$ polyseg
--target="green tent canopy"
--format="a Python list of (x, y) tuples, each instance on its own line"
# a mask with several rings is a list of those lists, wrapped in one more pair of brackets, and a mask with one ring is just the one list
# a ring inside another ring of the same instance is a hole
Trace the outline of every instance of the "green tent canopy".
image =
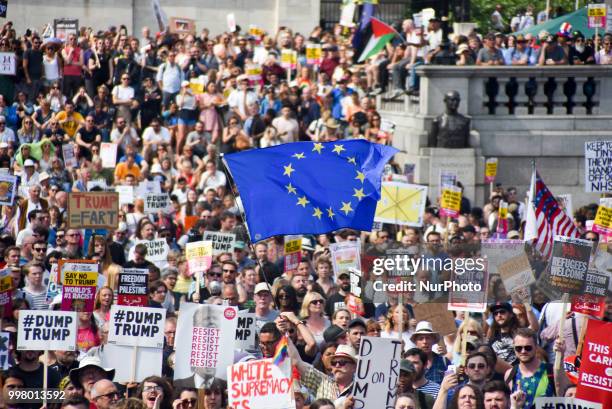
[[(587, 7), (584, 7), (573, 12), (531, 27), (527, 29), (514, 33), (515, 35), (520, 34), (529, 34), (536, 36), (542, 31), (546, 31), (551, 34), (557, 34), (561, 25), (566, 22), (572, 26), (571, 31), (580, 31), (587, 38), (592, 37), (595, 33), (595, 28), (588, 28), (587, 13)], [(598, 33), (603, 34), (605, 29), (600, 28)]]

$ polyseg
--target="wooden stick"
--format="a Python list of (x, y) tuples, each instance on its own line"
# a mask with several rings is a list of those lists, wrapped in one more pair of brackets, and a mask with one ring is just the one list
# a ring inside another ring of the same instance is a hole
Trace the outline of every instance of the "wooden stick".
[[(49, 356), (48, 354), (48, 350), (44, 349), (43, 362), (43, 391), (46, 391), (48, 386), (48, 360)], [(45, 407), (47, 406), (47, 402), (46, 393), (43, 399), (43, 406)]]
[(576, 355), (580, 356), (582, 352), (583, 345), (588, 322), (588, 318), (586, 317), (582, 317), (581, 322), (582, 320), (582, 326), (580, 331), (579, 342), (577, 346), (576, 347)]
[[(566, 319), (568, 302), (569, 294), (564, 292), (562, 299), (562, 315), (559, 324), (558, 338), (562, 338), (564, 334), (564, 328)], [(560, 370), (562, 362), (563, 355), (560, 351), (556, 351), (555, 354), (554, 373), (556, 373)], [(555, 381), (555, 386), (556, 390), (560, 390), (560, 383), (557, 381)]]
[(136, 382), (136, 370), (137, 360), (138, 350), (138, 346), (134, 346), (133, 349), (132, 353), (131, 372), (130, 379), (130, 383), (132, 383)]
[(465, 311), (464, 314), (464, 321), (463, 319), (464, 326), (462, 334), (461, 349), (461, 366), (465, 365), (467, 353), (467, 342), (468, 328), (467, 321), (469, 318), (469, 311)]

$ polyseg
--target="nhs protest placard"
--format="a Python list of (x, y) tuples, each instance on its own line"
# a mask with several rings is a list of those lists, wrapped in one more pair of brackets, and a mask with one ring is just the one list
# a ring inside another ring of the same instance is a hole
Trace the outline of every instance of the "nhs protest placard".
[(172, 209), (170, 198), (167, 193), (146, 193), (144, 200), (144, 212), (148, 214), (156, 214), (160, 211), (165, 214), (170, 212)]
[(91, 260), (60, 260), (59, 265), (62, 287), (62, 298), (61, 309), (64, 311), (93, 312), (94, 306), (94, 301), (98, 283), (98, 276), (99, 266), (97, 261)]
[(227, 373), (226, 368), (233, 364), (234, 354), (234, 348), (228, 347), (234, 345), (238, 318), (237, 307), (190, 303), (183, 302), (180, 306), (180, 312), (177, 325), (176, 339), (181, 340), (176, 346), (175, 359), (174, 382), (188, 382), (195, 380), (195, 373), (200, 378), (204, 378), (205, 382), (195, 387), (203, 388), (215, 378), (227, 379)]
[(225, 233), (214, 231), (206, 231), (203, 236), (203, 241), (212, 241), (213, 255), (217, 255), (223, 253), (228, 252), (232, 253), (236, 239), (236, 235), (233, 233)]
[(185, 247), (186, 258), (188, 265), (188, 270), (190, 275), (196, 275), (200, 276), (209, 269), (212, 263), (213, 250), (212, 249), (212, 241), (199, 241), (197, 242), (187, 243)]
[(563, 293), (578, 294), (583, 292), (591, 252), (593, 243), (587, 240), (578, 239), (562, 236), (555, 236), (553, 245), (552, 256), (550, 263), (550, 268), (545, 271), (545, 279), (555, 288)]
[[(108, 343), (103, 346), (102, 361), (102, 367), (115, 368), (115, 373), (113, 381), (121, 383), (126, 382), (142, 382), (144, 379), (152, 374), (161, 374), (162, 368), (162, 359), (163, 348), (139, 348), (134, 352), (134, 348), (130, 346), (118, 345)], [(132, 374), (132, 365), (129, 365), (127, 360), (135, 356), (137, 364), (134, 366), (136, 374)]]
[(585, 142), (585, 191), (589, 192), (608, 193), (612, 192), (612, 140), (610, 141), (599, 141)]
[(77, 312), (42, 310), (21, 310), (19, 314), (17, 350), (51, 350), (76, 351), (77, 323)]
[(542, 397), (538, 397), (534, 399), (535, 409), (602, 409), (601, 403), (592, 402), (582, 399), (575, 398), (557, 397), (548, 398)]
[(603, 408), (612, 408), (612, 346), (610, 342), (610, 335), (612, 332), (612, 323), (589, 319), (587, 325), (582, 353), (582, 358), (579, 370), (579, 379), (576, 397), (579, 398), (601, 403)]
[(110, 313), (108, 339), (108, 343), (112, 344), (143, 347), (158, 348), (163, 348), (166, 310), (162, 308), (137, 307), (133, 306), (112, 305)]
[(358, 239), (355, 241), (348, 241), (330, 244), (331, 260), (334, 274), (336, 278), (342, 273), (350, 274), (350, 269), (354, 269), (361, 272), (361, 264), (360, 251), (361, 247), (360, 240)]
[(256, 338), (256, 318), (255, 313), (251, 313), (246, 310), (238, 312), (238, 319), (234, 345), (236, 349), (248, 350), (252, 350), (255, 348)]
[(118, 298), (117, 299), (118, 305), (133, 306), (139, 306), (144, 307), (148, 305), (148, 269), (126, 268), (119, 275), (117, 291)]
[(0, 332), (0, 370), (9, 370), (9, 350), (10, 332)]
[(69, 227), (79, 229), (86, 228), (99, 229), (97, 228), (116, 229), (118, 225), (118, 220), (119, 198), (117, 193), (113, 192), (88, 192), (78, 193), (72, 192), (68, 194), (68, 223)]
[(399, 377), (402, 345), (401, 340), (388, 338), (372, 337), (361, 337), (357, 369), (355, 374), (353, 392), (353, 396), (355, 400), (354, 409), (384, 408), (393, 409), (397, 392), (397, 381)]
[(0, 175), (0, 205), (12, 206), (16, 195), (17, 185), (17, 177), (13, 175)]
[(234, 364), (227, 368), (228, 390), (228, 407), (239, 409), (292, 409), (296, 407), (293, 395), (291, 365), (290, 360), (286, 359), (278, 365), (274, 364), (272, 358), (256, 360)]

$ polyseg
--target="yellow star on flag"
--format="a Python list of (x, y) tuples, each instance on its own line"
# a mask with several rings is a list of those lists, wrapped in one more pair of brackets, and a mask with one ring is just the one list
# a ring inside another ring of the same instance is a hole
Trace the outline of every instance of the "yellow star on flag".
[(333, 153), (334, 152), (338, 154), (338, 155), (342, 154), (340, 153), (346, 149), (341, 144), (339, 145), (334, 145)]
[(312, 151), (315, 151), (321, 154), (321, 152), (324, 147), (322, 143), (315, 143), (313, 148)]
[(359, 189), (353, 188), (355, 193), (353, 195), (355, 198), (356, 196), (359, 201), (363, 199), (362, 198), (366, 196), (363, 191), (363, 188)]
[(320, 221), (322, 213), (320, 209), (317, 207), (315, 207), (314, 210), (314, 212), (312, 216), (318, 218)]
[(335, 213), (334, 213), (332, 208), (331, 207), (327, 209), (325, 210), (327, 210), (327, 214), (330, 219), (334, 219), (333, 218), (335, 215)]
[(345, 212), (345, 215), (348, 215), (349, 212), (353, 211), (352, 206), (351, 208), (351, 203), (350, 201), (348, 202), (342, 202), (342, 206), (341, 211)]
[(304, 209), (309, 202), (306, 197), (307, 196), (301, 196), (303, 197), (299, 198), (298, 203), (295, 205), (300, 205), (304, 207)]
[(356, 158), (354, 157), (348, 157), (347, 159), (349, 163), (351, 163), (355, 165), (356, 165)]
[(296, 153), (291, 156), (298, 159), (302, 159), (306, 157), (305, 156), (303, 152), (299, 153)]
[(295, 187), (294, 188), (290, 182), (287, 186), (285, 186), (288, 191), (288, 193), (298, 194), (297, 193)]
[(290, 164), (286, 166), (282, 166), (284, 167), (284, 171), (283, 175), (287, 175), (287, 176), (291, 177), (291, 173), (295, 171), (296, 170), (292, 168), (292, 164), (290, 162)]
[(357, 176), (354, 178), (360, 180), (361, 183), (363, 183), (365, 179), (365, 177), (364, 173), (363, 173), (359, 171), (357, 171)]

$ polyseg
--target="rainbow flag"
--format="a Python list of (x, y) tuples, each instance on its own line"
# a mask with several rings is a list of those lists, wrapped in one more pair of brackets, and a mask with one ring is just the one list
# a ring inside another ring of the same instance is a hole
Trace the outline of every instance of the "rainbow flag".
[(288, 344), (286, 336), (282, 336), (276, 346), (275, 352), (273, 358), (272, 356), (274, 365), (277, 365), (281, 364), (288, 355)]

